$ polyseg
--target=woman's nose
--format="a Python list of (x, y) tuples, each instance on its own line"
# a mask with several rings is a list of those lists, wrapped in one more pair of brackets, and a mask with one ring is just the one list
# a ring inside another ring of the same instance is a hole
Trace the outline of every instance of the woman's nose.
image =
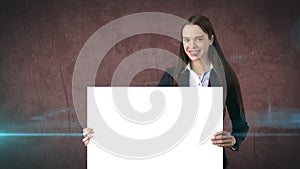
[(189, 44), (189, 45), (191, 48), (196, 47), (196, 44), (194, 40), (191, 40)]

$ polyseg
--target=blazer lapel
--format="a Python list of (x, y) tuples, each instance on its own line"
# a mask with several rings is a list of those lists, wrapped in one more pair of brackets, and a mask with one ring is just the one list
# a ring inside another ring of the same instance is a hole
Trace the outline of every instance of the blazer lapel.
[(189, 76), (190, 74), (189, 69), (188, 71), (187, 69), (183, 71), (179, 79), (178, 86), (182, 86), (185, 87), (183, 86), (188, 87), (189, 85)]
[(221, 86), (221, 85), (218, 79), (216, 72), (213, 70), (215, 69), (213, 69), (210, 74), (209, 84), (208, 87), (216, 87)]

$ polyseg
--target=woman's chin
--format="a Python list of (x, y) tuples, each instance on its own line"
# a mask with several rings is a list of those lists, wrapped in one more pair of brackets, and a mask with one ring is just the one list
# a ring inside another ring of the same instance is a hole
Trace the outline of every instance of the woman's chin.
[(197, 56), (189, 56), (190, 60), (193, 61), (199, 61), (201, 59)]

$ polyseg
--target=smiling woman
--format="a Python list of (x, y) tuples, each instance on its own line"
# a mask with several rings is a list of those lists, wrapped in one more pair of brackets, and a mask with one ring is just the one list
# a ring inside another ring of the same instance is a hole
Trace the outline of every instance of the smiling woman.
[[(227, 108), (232, 124), (232, 132), (226, 131), (220, 131), (214, 134), (213, 138), (211, 140), (213, 144), (220, 147), (229, 148), (234, 151), (238, 150), (239, 146), (246, 136), (249, 128), (246, 121), (240, 85), (235, 73), (225, 58), (217, 39), (215, 32), (211, 23), (207, 17), (200, 15), (194, 15), (189, 18), (182, 28), (181, 33), (182, 42), (180, 43), (179, 56), (183, 62), (179, 62), (176, 67), (168, 68), (157, 86), (177, 86), (208, 87), (223, 86), (224, 104), (224, 116)], [(223, 167), (227, 169), (227, 159), (224, 151)]]

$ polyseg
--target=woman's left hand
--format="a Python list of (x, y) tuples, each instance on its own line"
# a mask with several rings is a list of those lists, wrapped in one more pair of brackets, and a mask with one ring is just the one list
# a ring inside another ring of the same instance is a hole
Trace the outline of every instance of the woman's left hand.
[(211, 140), (213, 144), (218, 146), (221, 147), (232, 147), (236, 142), (236, 140), (234, 136), (232, 136), (230, 132), (226, 131), (220, 131), (216, 133), (215, 133), (212, 139)]

